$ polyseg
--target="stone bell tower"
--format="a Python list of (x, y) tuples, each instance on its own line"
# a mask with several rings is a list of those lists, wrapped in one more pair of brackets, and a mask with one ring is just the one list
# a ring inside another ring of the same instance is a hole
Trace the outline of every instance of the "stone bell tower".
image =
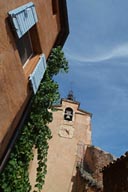
[(47, 168), (48, 172), (47, 171), (46, 181), (43, 192), (71, 192), (72, 190), (72, 182), (75, 175), (77, 157), (78, 143), (83, 143), (85, 147), (91, 144), (91, 113), (88, 112), (79, 108), (80, 104), (79, 102), (75, 101), (72, 90), (70, 91), (66, 99), (61, 99), (61, 100), (60, 104), (55, 106), (55, 112), (53, 112), (53, 122), (49, 124), (49, 126), (52, 132), (53, 138), (50, 140), (49, 145)]

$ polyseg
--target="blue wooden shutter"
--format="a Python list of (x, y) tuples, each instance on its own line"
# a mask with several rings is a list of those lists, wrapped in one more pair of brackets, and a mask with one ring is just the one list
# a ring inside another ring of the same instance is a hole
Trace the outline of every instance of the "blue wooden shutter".
[(38, 21), (36, 12), (34, 4), (31, 2), (29, 3), (28, 3), (22, 6), (8, 12), (9, 15), (12, 23), (13, 23), (14, 27), (15, 30), (18, 37), (19, 38), (23, 36), (34, 24)]
[(45, 72), (46, 68), (46, 61), (45, 56), (43, 53), (40, 57), (40, 58), (32, 74), (31, 74), (29, 79), (31, 83), (33, 90), (33, 91), (35, 95), (39, 87), (41, 81)]

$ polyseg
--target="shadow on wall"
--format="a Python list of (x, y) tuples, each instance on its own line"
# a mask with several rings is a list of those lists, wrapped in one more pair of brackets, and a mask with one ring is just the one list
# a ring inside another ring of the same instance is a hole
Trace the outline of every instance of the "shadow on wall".
[(16, 46), (15, 42), (16, 38), (15, 32), (14, 28), (13, 28), (9, 18), (8, 16), (5, 20), (5, 24), (8, 38), (9, 38), (9, 42), (12, 46), (14, 51), (15, 50), (17, 49)]
[(77, 169), (76, 167), (76, 175), (72, 177), (71, 182), (73, 183), (71, 192), (84, 192), (85, 188), (85, 183), (81, 176), (81, 174), (78, 167)]
[(86, 174), (84, 170), (79, 167), (77, 167), (76, 170), (76, 176), (73, 176), (71, 182), (72, 180), (72, 184), (73, 183), (71, 192), (103, 192), (102, 186), (98, 185), (100, 184), (98, 183), (92, 178), (90, 174), (86, 172)]

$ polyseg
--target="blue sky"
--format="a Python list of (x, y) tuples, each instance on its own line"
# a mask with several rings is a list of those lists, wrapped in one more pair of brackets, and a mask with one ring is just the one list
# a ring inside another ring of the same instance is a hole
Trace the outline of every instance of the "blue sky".
[(56, 77), (56, 79), (59, 83), (61, 96), (62, 98), (66, 97), (69, 90), (72, 89), (76, 100), (81, 103), (80, 107), (83, 109), (92, 113), (92, 140), (93, 144), (100, 147), (104, 150), (109, 152), (118, 157), (123, 154), (128, 150), (128, 133), (127, 135), (128, 127), (128, 10), (128, 1), (126, 0), (86, 0), (67, 0), (68, 12), (69, 19), (70, 33), (64, 47), (64, 51), (70, 67), (68, 74), (61, 74)]

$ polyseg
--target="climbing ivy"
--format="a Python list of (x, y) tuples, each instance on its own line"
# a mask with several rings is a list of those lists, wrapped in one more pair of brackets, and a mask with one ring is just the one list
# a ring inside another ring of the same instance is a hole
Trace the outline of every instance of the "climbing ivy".
[(53, 48), (53, 49), (48, 59), (47, 64), (47, 69), (44, 76), (43, 80), (40, 85), (39, 89), (36, 95), (34, 97), (33, 95), (31, 111), (28, 118), (25, 123), (23, 127), (20, 135), (14, 147), (12, 152), (11, 152), (9, 160), (5, 168), (0, 177), (0, 188), (5, 192), (28, 192), (32, 189), (29, 180), (29, 175), (28, 170), (30, 162), (34, 156), (33, 151), (33, 147), (37, 148), (38, 156), (37, 154), (38, 161), (37, 174), (35, 187), (37, 189), (33, 192), (41, 192), (42, 187), (45, 181), (45, 176), (47, 172), (47, 165), (46, 167), (48, 148), (48, 140), (52, 138), (51, 132), (48, 125), (53, 119), (51, 110), (48, 109), (53, 109), (52, 106), (55, 101), (59, 99), (58, 84), (53, 80), (53, 76), (56, 75), (61, 71), (68, 72), (68, 63), (61, 48), (62, 47)]

